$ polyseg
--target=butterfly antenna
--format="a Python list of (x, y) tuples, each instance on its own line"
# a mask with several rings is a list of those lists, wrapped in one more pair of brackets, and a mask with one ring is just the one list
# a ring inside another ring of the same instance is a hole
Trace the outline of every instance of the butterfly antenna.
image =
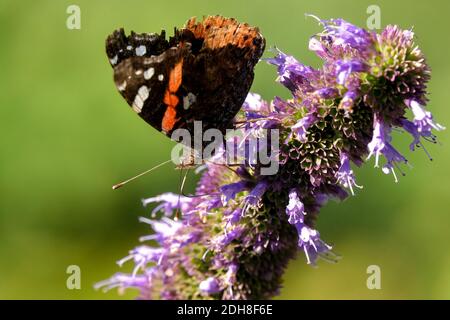
[(171, 162), (173, 161), (170, 159), (151, 168), (135, 176), (124, 181), (119, 183), (112, 186), (112, 189), (115, 190), (136, 179), (162, 166)]
[[(174, 219), (176, 222), (179, 218), (180, 208), (180, 199), (181, 197), (179, 192), (178, 196), (176, 209), (174, 217)], [(179, 181), (180, 190), (181, 190), (182, 178), (182, 173), (183, 169), (181, 166), (180, 170)]]
[(182, 171), (184, 170), (182, 168), (180, 171), (180, 188), (178, 198), (177, 208), (174, 219), (176, 222), (179, 218), (180, 211), (181, 203), (180, 205), (181, 199), (181, 195), (183, 194), (184, 190), (184, 186), (189, 172), (189, 168), (187, 168), (185, 173), (183, 177), (183, 175)]

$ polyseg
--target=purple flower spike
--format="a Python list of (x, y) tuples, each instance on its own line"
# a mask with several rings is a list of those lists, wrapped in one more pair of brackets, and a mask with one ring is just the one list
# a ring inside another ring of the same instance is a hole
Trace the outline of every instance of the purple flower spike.
[(209, 295), (219, 293), (221, 290), (218, 280), (214, 277), (210, 277), (200, 283), (199, 287), (200, 291)]
[[(277, 67), (278, 81), (290, 90), (289, 97), (264, 101), (259, 94), (249, 93), (235, 119), (228, 127), (238, 129), (239, 134), (229, 138), (219, 151), (204, 161), (202, 175), (193, 196), (183, 197), (170, 193), (143, 200), (144, 205), (158, 203), (153, 212), (162, 211), (166, 216), (181, 208), (179, 219), (163, 216), (156, 219), (140, 218), (153, 228), (153, 233), (139, 239), (157, 241), (157, 247), (139, 246), (118, 263), (135, 262), (131, 275), (118, 274), (96, 286), (104, 288), (139, 288), (141, 298), (174, 299), (224, 299), (255, 300), (268, 299), (278, 294), (284, 270), (300, 250), (304, 252), (308, 264), (315, 265), (319, 257), (334, 263), (338, 257), (331, 251), (332, 247), (320, 239), (315, 223), (322, 207), (331, 199), (342, 201), (362, 186), (356, 184), (353, 165), (360, 166), (373, 156), (376, 167), (381, 167), (384, 173), (394, 175), (395, 181), (406, 159), (392, 145), (392, 129), (399, 126), (412, 136), (411, 151), (419, 146), (423, 148), (422, 139), (436, 142), (432, 130), (444, 130), (424, 107), (428, 101), (427, 86), (432, 74), (425, 57), (414, 41), (414, 33), (390, 25), (380, 33), (365, 30), (341, 19), (321, 20), (317, 18), (324, 29), (309, 40), (309, 49), (322, 59), (322, 65), (315, 69), (278, 50), (274, 58), (265, 60)], [(267, 175), (265, 159), (270, 160), (271, 173)], [(247, 84), (251, 83), (252, 74), (243, 74)], [(409, 108), (414, 116), (412, 120), (405, 119)], [(204, 114), (205, 121), (210, 119)]]

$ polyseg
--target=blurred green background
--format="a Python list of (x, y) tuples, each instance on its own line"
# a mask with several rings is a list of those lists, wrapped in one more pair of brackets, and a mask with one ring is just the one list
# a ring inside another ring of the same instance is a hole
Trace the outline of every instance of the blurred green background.
[[(395, 23), (405, 28), (412, 26), (433, 70), (429, 108), (441, 124), (450, 125), (450, 69), (448, 33), (450, 29), (450, 1), (249, 1), (237, 0), (105, 1), (0, 1), (0, 131), (0, 299), (22, 298), (99, 299), (119, 298), (116, 291), (105, 294), (92, 289), (94, 283), (108, 277), (120, 269), (114, 263), (138, 243), (137, 237), (148, 232), (146, 226), (138, 223), (138, 217), (149, 213), (141, 206), (140, 199), (167, 191), (177, 192), (180, 174), (170, 165), (118, 191), (111, 191), (111, 184), (168, 159), (173, 144), (138, 118), (117, 93), (112, 81), (112, 72), (104, 52), (104, 38), (117, 27), (143, 32), (157, 32), (164, 28), (171, 33), (173, 26), (181, 26), (189, 17), (216, 14), (231, 16), (260, 27), (270, 47), (275, 45), (306, 63), (317, 67), (320, 61), (307, 50), (308, 38), (320, 29), (314, 19), (305, 19), (304, 13), (312, 13), (323, 18), (341, 17), (364, 27), (367, 19), (366, 8), (372, 4), (380, 5), (382, 26)], [(414, 167), (398, 184), (369, 164), (357, 171), (359, 183), (365, 188), (343, 203), (329, 203), (321, 213), (318, 226), (324, 240), (332, 243), (344, 259), (337, 264), (320, 263), (318, 268), (307, 267), (303, 254), (290, 264), (280, 298), (295, 299), (329, 298), (348, 299), (389, 299), (450, 298), (450, 221), (449, 150), (447, 131), (439, 134), (442, 145), (427, 145), (436, 160), (429, 162), (423, 152), (408, 152), (409, 137), (397, 134), (394, 144), (407, 155)], [(273, 81), (276, 75), (273, 67), (262, 63), (257, 66), (253, 90), (269, 100), (275, 95), (287, 96), (287, 91)], [(81, 266), (82, 290), (67, 290), (66, 285), (66, 267), (73, 264)], [(81, 30), (68, 30), (66, 9), (72, 3), (81, 7)], [(382, 290), (368, 290), (366, 268), (370, 265), (380, 265)], [(193, 187), (196, 177), (190, 176), (188, 189)], [(135, 295), (130, 292), (121, 298), (129, 298)]]

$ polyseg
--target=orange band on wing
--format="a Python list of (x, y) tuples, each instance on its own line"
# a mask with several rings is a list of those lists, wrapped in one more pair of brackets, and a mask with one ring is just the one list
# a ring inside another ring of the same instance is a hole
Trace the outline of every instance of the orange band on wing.
[(170, 106), (168, 106), (163, 117), (162, 122), (162, 130), (167, 133), (168, 132), (172, 130), (174, 126), (178, 119), (176, 119), (176, 111), (174, 107)]
[(171, 93), (175, 93), (179, 88), (182, 82), (182, 71), (183, 59), (181, 59), (181, 61), (177, 63), (174, 67), (170, 72), (169, 77), (168, 89)]
[(182, 81), (182, 70), (183, 60), (179, 61), (170, 72), (169, 77), (168, 86), (165, 92), (164, 96), (163, 101), (167, 106), (166, 110), (163, 117), (161, 126), (163, 131), (167, 133), (172, 130), (175, 124), (178, 120), (176, 117), (176, 107), (179, 102), (179, 98), (175, 94), (178, 90), (181, 85)]
[(163, 103), (167, 105), (168, 106), (175, 108), (179, 101), (179, 99), (175, 94), (171, 93), (167, 90), (166, 90), (163, 101)]

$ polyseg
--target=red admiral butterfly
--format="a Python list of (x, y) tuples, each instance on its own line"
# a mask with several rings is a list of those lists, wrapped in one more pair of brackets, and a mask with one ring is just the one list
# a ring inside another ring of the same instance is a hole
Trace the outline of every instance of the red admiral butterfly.
[(184, 28), (176, 29), (173, 37), (166, 41), (164, 29), (160, 34), (149, 33), (139, 34), (132, 32), (130, 36), (126, 36), (123, 29), (117, 30), (106, 39), (106, 52), (114, 71), (114, 80), (118, 90), (136, 113), (153, 127), (169, 136), (176, 128), (185, 128), (193, 135), (194, 121), (202, 121), (203, 130), (215, 128), (223, 132), (228, 128), (234, 127), (232, 121), (244, 102), (254, 78), (254, 67), (261, 57), (265, 47), (265, 41), (258, 29), (232, 19), (219, 16), (210, 16), (197, 23), (195, 17), (188, 20)]

